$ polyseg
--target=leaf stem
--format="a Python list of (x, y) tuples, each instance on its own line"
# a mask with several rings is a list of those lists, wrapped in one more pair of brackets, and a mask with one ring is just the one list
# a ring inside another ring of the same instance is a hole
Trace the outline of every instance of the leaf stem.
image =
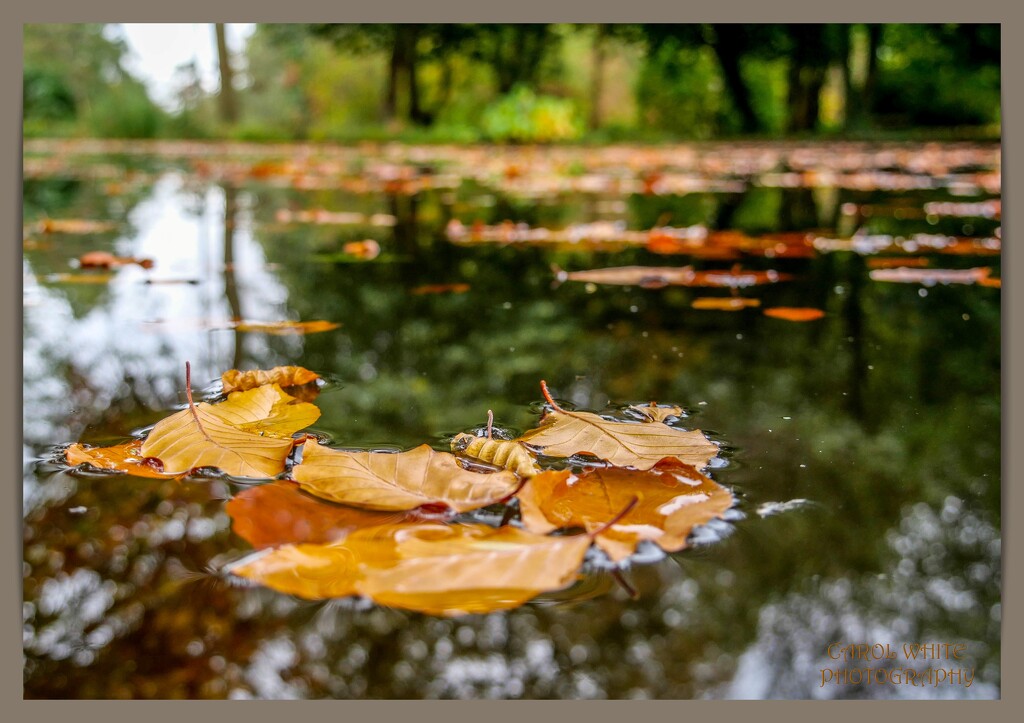
[(488, 418), (486, 430), (486, 439), (492, 439), (493, 421), (493, 412), (490, 408), (488, 411)]
[(186, 360), (185, 365), (186, 389), (185, 389), (190, 411), (198, 427), (206, 439), (212, 443), (213, 441), (207, 433), (202, 424), (199, 418), (196, 407), (193, 400), (191, 389), (191, 383), (190, 362)]
[(563, 409), (555, 402), (550, 393), (547, 386), (546, 381), (542, 380), (541, 379), (540, 384), (544, 398), (551, 405), (554, 410), (564, 414), (569, 413)]
[(627, 593), (631, 599), (635, 600), (639, 598), (639, 593), (626, 579), (618, 568), (612, 568), (610, 573), (613, 578)]
[(634, 495), (630, 501), (621, 511), (608, 521), (592, 532), (588, 533), (591, 538), (595, 538), (623, 519), (639, 502), (639, 497)]

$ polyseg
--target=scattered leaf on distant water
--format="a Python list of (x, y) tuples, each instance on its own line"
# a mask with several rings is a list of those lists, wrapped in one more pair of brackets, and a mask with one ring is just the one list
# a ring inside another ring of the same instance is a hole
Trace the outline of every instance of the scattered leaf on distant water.
[(900, 267), (915, 268), (922, 268), (930, 265), (930, 259), (923, 257), (871, 257), (867, 259), (867, 266), (871, 269), (896, 268)]
[(319, 374), (298, 366), (281, 366), (266, 370), (257, 370), (241, 371), (232, 369), (223, 373), (221, 377), (223, 392), (242, 391), (265, 385), (276, 384), (283, 388), (294, 386), (300, 386), (320, 379)]
[(989, 277), (991, 273), (991, 267), (980, 267), (965, 269), (924, 269), (900, 267), (892, 269), (877, 269), (869, 272), (870, 278), (876, 281), (903, 283), (913, 283), (928, 286), (939, 284), (972, 284), (981, 282)]
[(555, 276), (558, 281), (575, 281), (602, 284), (628, 285), (646, 288), (659, 288), (670, 285), (685, 285), (694, 279), (694, 272), (692, 266), (669, 267), (626, 266), (568, 272), (555, 268)]
[(37, 223), (36, 227), (40, 232), (50, 234), (85, 234), (104, 233), (117, 229), (116, 223), (102, 221), (78, 219), (43, 219)]
[(542, 592), (564, 588), (576, 579), (591, 540), (586, 535), (549, 537), (510, 527), (493, 528), (477, 524), (438, 525), (425, 523), (392, 525), (354, 531), (341, 542), (328, 545), (289, 545), (238, 562), (228, 568), (229, 573), (289, 594), (316, 600), (360, 594), (371, 598), (380, 604), (438, 615), (462, 615), (517, 607)]
[(580, 474), (572, 474), (569, 470), (544, 472), (528, 481), (518, 495), (523, 523), (531, 531), (541, 534), (568, 527), (582, 527), (590, 533), (596, 532), (610, 521), (636, 497), (639, 501), (630, 511), (613, 524), (597, 534), (596, 543), (616, 562), (631, 556), (640, 540), (651, 540), (670, 553), (683, 549), (692, 528), (720, 516), (734, 504), (734, 498), (730, 492), (690, 466), (671, 460), (667, 460), (646, 471), (629, 470), (616, 468), (592, 469)]
[(43, 276), (43, 281), (50, 283), (85, 284), (105, 284), (110, 282), (114, 278), (114, 274), (76, 273), (55, 273)]
[(819, 309), (812, 308), (792, 307), (772, 307), (763, 310), (764, 315), (773, 318), (796, 322), (804, 322), (816, 320), (825, 317), (825, 312)]
[(381, 249), (379, 243), (374, 240), (370, 239), (368, 240), (347, 242), (342, 247), (342, 253), (364, 260), (371, 260), (377, 258), (380, 254)]
[(619, 467), (632, 467), (643, 470), (649, 469), (663, 459), (670, 457), (699, 468), (705, 467), (718, 452), (718, 448), (698, 430), (685, 431), (654, 421), (632, 423), (607, 420), (590, 412), (569, 412), (558, 407), (547, 393), (546, 386), (542, 384), (545, 395), (554, 409), (543, 418), (540, 426), (523, 434), (519, 440), (542, 451), (545, 456), (568, 457), (578, 454), (589, 454)]
[(78, 443), (72, 444), (65, 452), (67, 463), (72, 466), (87, 464), (99, 469), (121, 472), (137, 476), (164, 479), (175, 476), (162, 471), (159, 460), (147, 459), (141, 452), (141, 440), (135, 440), (110, 447), (86, 447)]
[(760, 299), (737, 297), (700, 297), (693, 300), (690, 307), (700, 310), (709, 310), (736, 311), (751, 307), (758, 307), (761, 303)]
[(293, 477), (307, 492), (336, 502), (377, 510), (409, 510), (425, 505), (444, 505), (461, 513), (492, 504), (510, 496), (518, 486), (518, 478), (510, 472), (504, 471), (487, 474), (469, 471), (460, 466), (453, 455), (435, 451), (425, 444), (403, 453), (369, 452), (346, 452), (330, 449), (307, 439), (303, 448), (302, 462), (293, 469)]
[(119, 257), (104, 251), (95, 251), (84, 254), (79, 257), (78, 261), (80, 268), (100, 268), (107, 269), (116, 268), (120, 266), (136, 264), (146, 269), (152, 268), (154, 263), (151, 259), (130, 257)]
[(243, 490), (225, 504), (225, 510), (233, 520), (232, 529), (239, 536), (257, 548), (300, 543), (331, 543), (342, 539), (354, 530), (395, 523), (404, 518), (404, 513), (370, 511), (337, 505), (319, 500), (302, 493), (293, 481), (281, 481), (251, 487)]
[(445, 284), (423, 285), (414, 288), (409, 292), (414, 295), (442, 294), (447, 293), (459, 294), (467, 292), (471, 289), (470, 285), (465, 283), (454, 283), (452, 284)]
[(238, 331), (263, 333), (275, 335), (300, 334), (309, 334), (329, 331), (339, 328), (340, 324), (323, 320), (308, 321), (304, 322), (292, 321), (267, 322), (261, 321), (246, 321), (231, 322), (230, 327)]

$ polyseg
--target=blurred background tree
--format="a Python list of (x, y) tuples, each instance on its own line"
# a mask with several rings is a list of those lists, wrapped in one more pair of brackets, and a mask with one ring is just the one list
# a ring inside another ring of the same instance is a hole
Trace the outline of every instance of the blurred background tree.
[(230, 56), (222, 37), (211, 28), (227, 78), (224, 92), (202, 90), (195, 67), (182, 66), (176, 78), (178, 109), (167, 113), (152, 102), (143, 84), (123, 69), (126, 46), (97, 24), (83, 25), (30, 25), (25, 28), (24, 105), (26, 135), (93, 135), (105, 137), (222, 137), (255, 140), (362, 140), (551, 142), (580, 139), (592, 142), (832, 135), (867, 137), (999, 137), (1000, 116), (1000, 29), (998, 25), (944, 24), (676, 24), (376, 24), (259, 25), (238, 57)]

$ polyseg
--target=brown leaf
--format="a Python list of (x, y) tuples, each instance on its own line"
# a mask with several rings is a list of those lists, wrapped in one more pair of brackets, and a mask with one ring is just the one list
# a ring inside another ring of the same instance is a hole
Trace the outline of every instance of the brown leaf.
[(665, 458), (672, 457), (684, 463), (703, 469), (716, 454), (719, 448), (703, 436), (701, 430), (683, 431), (655, 421), (636, 423), (610, 421), (590, 412), (570, 412), (558, 408), (549, 397), (549, 402), (556, 407), (543, 418), (541, 426), (522, 435), (518, 440), (539, 448), (545, 456), (566, 457), (578, 454), (588, 454), (608, 462), (617, 467), (632, 467), (642, 470), (649, 469)]
[(648, 288), (658, 288), (670, 285), (685, 285), (694, 278), (694, 272), (691, 266), (671, 267), (626, 266), (628, 267), (613, 267), (572, 272), (566, 272), (556, 268), (556, 278), (560, 281), (577, 281), (601, 284), (632, 285)]
[(44, 219), (38, 223), (39, 230), (43, 233), (82, 234), (105, 233), (116, 229), (116, 223), (82, 219)]
[(591, 538), (584, 536), (545, 537), (511, 527), (492, 528), (484, 525), (407, 524), (376, 527), (353, 532), (341, 542), (330, 545), (289, 545), (229, 566), (229, 573), (305, 599), (323, 599), (359, 594), (370, 597), (380, 604), (446, 616), (485, 612), (516, 607), (542, 592), (560, 589), (575, 581)]
[(321, 377), (316, 373), (298, 366), (280, 366), (267, 370), (250, 370), (244, 372), (232, 369), (223, 373), (221, 379), (224, 393), (247, 390), (257, 387), (276, 383), (283, 388), (294, 386), (300, 386), (317, 380)]
[(376, 510), (410, 510), (423, 505), (444, 505), (461, 513), (495, 503), (511, 495), (519, 485), (515, 474), (505, 471), (487, 474), (468, 471), (460, 466), (453, 455), (435, 451), (426, 444), (404, 453), (363, 452), (342, 452), (319, 445), (313, 440), (305, 440), (302, 462), (293, 469), (294, 479), (308, 492), (333, 501)]
[(321, 501), (302, 493), (293, 481), (281, 481), (247, 488), (226, 503), (225, 510), (232, 519), (234, 532), (256, 548), (302, 543), (324, 544), (339, 541), (355, 530), (395, 523), (402, 519), (403, 513), (375, 512), (337, 505)]
[(123, 444), (99, 448), (87, 448), (78, 443), (72, 444), (65, 452), (67, 463), (72, 466), (87, 464), (99, 469), (122, 472), (136, 476), (164, 479), (175, 476), (161, 471), (159, 461), (145, 458), (140, 449), (142, 444), (141, 440), (134, 440)]
[(633, 554), (640, 540), (650, 540), (669, 552), (683, 549), (692, 528), (720, 516), (735, 503), (731, 493), (690, 466), (670, 460), (660, 463), (646, 472), (616, 468), (594, 469), (577, 475), (567, 471), (546, 471), (532, 478), (518, 494), (523, 524), (531, 531), (542, 534), (561, 528), (582, 527), (590, 533), (596, 532), (610, 521), (636, 497), (639, 501), (627, 514), (596, 536), (596, 543), (616, 562)]
[(422, 285), (414, 288), (409, 292), (413, 295), (442, 294), (447, 293), (459, 294), (464, 293), (470, 290), (470, 285), (465, 283)]
[(825, 317), (825, 312), (819, 309), (799, 307), (774, 307), (763, 310), (764, 315), (769, 317), (796, 322), (806, 322), (815, 320)]
[(541, 471), (527, 449), (517, 441), (484, 438), (462, 433), (452, 439), (451, 446), (453, 451), (458, 451), (467, 456), (487, 462), (514, 472), (522, 477), (529, 477), (537, 474)]
[(241, 430), (264, 436), (289, 438), (296, 432), (309, 426), (319, 419), (321, 412), (315, 405), (303, 402), (297, 402), (294, 397), (286, 393), (276, 384), (271, 384), (244, 391), (230, 393), (226, 401), (209, 407), (209, 412)]

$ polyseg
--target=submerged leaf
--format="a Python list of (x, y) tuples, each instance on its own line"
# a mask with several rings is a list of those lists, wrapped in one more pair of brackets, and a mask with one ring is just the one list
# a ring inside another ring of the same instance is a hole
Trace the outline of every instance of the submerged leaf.
[(223, 392), (243, 391), (264, 385), (277, 384), (281, 387), (300, 386), (320, 379), (319, 374), (298, 366), (279, 366), (268, 370), (250, 370), (244, 372), (232, 369), (223, 373), (221, 377)]
[(700, 430), (685, 431), (671, 427), (659, 421), (635, 423), (612, 421), (588, 412), (570, 412), (556, 407), (543, 418), (541, 426), (522, 435), (518, 440), (539, 448), (545, 456), (566, 457), (578, 454), (592, 455), (608, 462), (617, 467), (631, 467), (642, 470), (649, 469), (663, 459), (670, 457), (699, 468), (705, 467), (718, 452), (718, 448), (704, 436)]
[(541, 534), (568, 527), (582, 527), (593, 534), (610, 521), (636, 497), (639, 501), (626, 515), (596, 535), (596, 543), (616, 562), (631, 555), (640, 541), (651, 540), (669, 552), (683, 549), (692, 528), (720, 516), (733, 505), (734, 500), (730, 492), (690, 466), (670, 460), (660, 463), (646, 472), (614, 468), (592, 470), (576, 475), (567, 470), (545, 472), (532, 478), (518, 495), (523, 523), (529, 530)]
[(175, 476), (160, 470), (159, 463), (147, 459), (140, 449), (142, 443), (139, 439), (109, 447), (87, 448), (78, 443), (72, 444), (65, 452), (67, 463), (72, 466), (87, 464), (99, 469), (122, 472), (136, 476), (163, 479)]
[(290, 481), (282, 481), (246, 488), (226, 503), (225, 510), (233, 521), (233, 532), (257, 548), (299, 543), (312, 543), (323, 544), (339, 541), (355, 530), (395, 523), (403, 519), (404, 513), (376, 512), (341, 506), (318, 500), (301, 492), (296, 484)]
[(512, 471), (522, 477), (529, 477), (537, 474), (541, 471), (527, 449), (517, 441), (492, 439), (462, 433), (453, 438), (451, 444), (453, 451), (458, 451), (469, 457), (481, 460)]
[(511, 527), (492, 528), (485, 525), (400, 524), (355, 531), (341, 542), (330, 545), (289, 545), (237, 563), (228, 569), (230, 573), (287, 593), (314, 600), (359, 594), (371, 597), (380, 604), (440, 615), (458, 615), (518, 607), (539, 593), (563, 588), (575, 580), (591, 540), (588, 536), (547, 537)]
[(365, 452), (344, 452), (330, 449), (308, 439), (303, 448), (302, 462), (293, 469), (294, 478), (304, 490), (325, 499), (375, 510), (410, 510), (420, 506), (442, 504), (461, 513), (495, 503), (513, 494), (519, 484), (516, 476), (506, 471), (485, 474), (469, 471), (459, 466), (454, 455), (435, 451), (425, 444), (403, 453)]

